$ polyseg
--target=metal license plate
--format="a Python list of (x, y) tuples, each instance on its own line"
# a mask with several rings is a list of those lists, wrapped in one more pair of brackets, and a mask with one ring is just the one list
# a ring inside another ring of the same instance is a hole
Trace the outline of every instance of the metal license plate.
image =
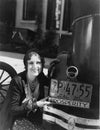
[(51, 97), (55, 97), (57, 98), (70, 100), (73, 101), (71, 100), (75, 101), (88, 102), (90, 103), (91, 101), (92, 90), (93, 86), (90, 84), (80, 83), (76, 82), (64, 81), (60, 81), (53, 79), (51, 79), (50, 94)]

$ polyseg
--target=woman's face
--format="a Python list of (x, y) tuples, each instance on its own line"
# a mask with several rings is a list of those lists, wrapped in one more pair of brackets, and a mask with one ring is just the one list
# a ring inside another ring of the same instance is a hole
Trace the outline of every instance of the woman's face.
[(42, 65), (40, 57), (37, 53), (34, 53), (31, 58), (31, 59), (27, 61), (27, 68), (28, 74), (30, 74), (32, 76), (38, 76), (40, 73), (42, 69)]

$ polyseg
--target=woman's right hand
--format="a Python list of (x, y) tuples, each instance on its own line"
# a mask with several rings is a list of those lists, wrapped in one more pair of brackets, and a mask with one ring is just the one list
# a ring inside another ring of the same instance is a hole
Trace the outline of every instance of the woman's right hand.
[(32, 100), (28, 100), (27, 104), (27, 108), (30, 110), (32, 110)]

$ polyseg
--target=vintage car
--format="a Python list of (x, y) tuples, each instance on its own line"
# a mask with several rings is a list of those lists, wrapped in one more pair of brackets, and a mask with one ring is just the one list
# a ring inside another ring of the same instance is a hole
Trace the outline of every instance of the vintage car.
[(68, 52), (64, 52), (58, 55), (55, 61), (52, 62), (48, 72), (51, 80), (51, 84), (50, 87), (48, 100), (51, 102), (51, 106), (45, 106), (44, 109), (43, 117), (44, 121), (44, 126), (49, 130), (99, 130), (100, 128), (100, 113), (99, 102), (100, 96), (99, 98), (100, 90), (100, 79), (99, 75), (100, 71), (100, 57), (99, 52), (100, 46), (99, 48), (100, 43), (99, 39), (100, 21), (99, 22), (100, 15), (96, 14), (95, 15), (91, 15), (85, 16), (75, 20), (73, 24), (74, 31), (73, 34), (73, 53), (71, 54)]

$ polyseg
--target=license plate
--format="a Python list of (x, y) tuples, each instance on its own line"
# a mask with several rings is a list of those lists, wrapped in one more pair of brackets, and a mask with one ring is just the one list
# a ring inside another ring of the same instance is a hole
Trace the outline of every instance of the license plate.
[(91, 101), (92, 90), (93, 86), (90, 84), (76, 82), (64, 81), (60, 81), (53, 79), (51, 79), (50, 94), (51, 97), (55, 97), (57, 98), (70, 100), (73, 101), (71, 100), (76, 101), (86, 102), (90, 103)]

